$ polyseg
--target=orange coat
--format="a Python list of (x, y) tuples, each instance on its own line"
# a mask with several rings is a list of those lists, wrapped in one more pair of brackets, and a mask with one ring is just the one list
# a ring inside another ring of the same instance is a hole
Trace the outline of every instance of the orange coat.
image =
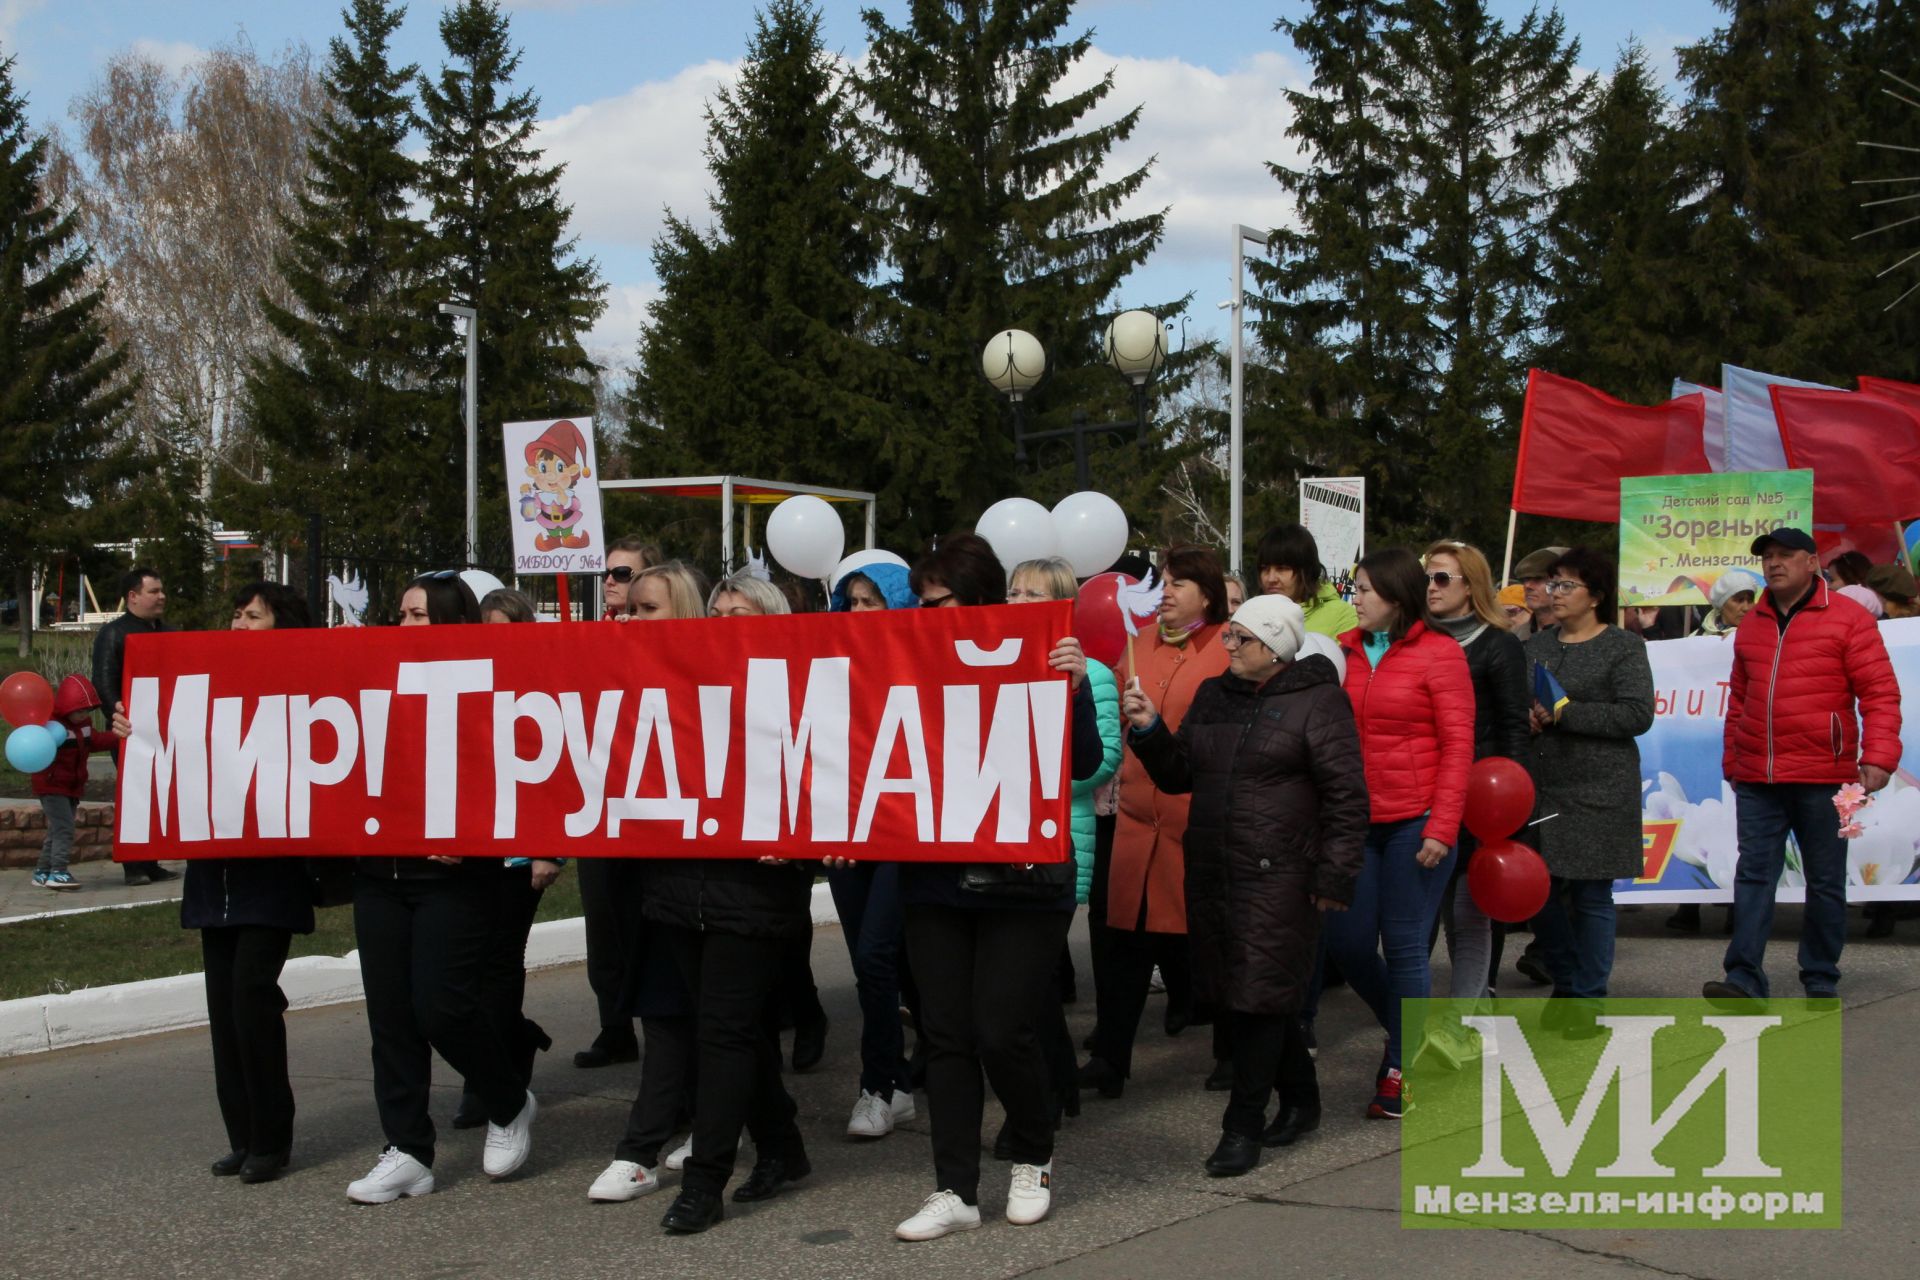
[[(1184, 838), (1191, 799), (1185, 795), (1165, 795), (1156, 789), (1129, 745), (1120, 773), (1119, 810), (1108, 883), (1108, 924), (1131, 931), (1139, 925), (1143, 898), (1146, 904), (1145, 928), (1151, 932), (1186, 933)], [(1156, 632), (1133, 640), (1135, 672), (1169, 731), (1177, 731), (1201, 683), (1228, 670), (1228, 654), (1218, 640), (1221, 625), (1207, 625), (1195, 632), (1183, 648), (1165, 644)]]

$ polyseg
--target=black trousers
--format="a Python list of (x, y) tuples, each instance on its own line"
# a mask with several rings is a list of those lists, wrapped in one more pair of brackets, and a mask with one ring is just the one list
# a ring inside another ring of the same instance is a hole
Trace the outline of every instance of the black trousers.
[(743, 1127), (752, 1137), (758, 1159), (798, 1157), (803, 1151), (795, 1104), (782, 1085), (775, 999), (793, 955), (792, 940), (673, 928), (668, 935), (694, 1003), (695, 1069), (697, 1073), (691, 1155), (684, 1169), (682, 1188), (720, 1194), (732, 1175)]
[[(482, 1000), (493, 1027), (493, 1036), (505, 1048), (523, 1089), (530, 1084), (532, 1063), (537, 1049), (548, 1037), (538, 1023), (524, 1016), (525, 954), (529, 933), (545, 890), (532, 889), (530, 866), (506, 867), (494, 880), (495, 939), (486, 954), (482, 979)], [(470, 1081), (465, 1092), (478, 1093)]]
[(356, 878), (354, 910), (372, 1048), (376, 1101), (386, 1142), (431, 1167), (436, 1133), (429, 1111), (433, 1051), (438, 1051), (482, 1099), (490, 1123), (507, 1124), (521, 1111), (526, 1092), (497, 1036), (483, 996), (489, 957), (497, 942), (495, 906), (499, 870), (475, 869), (433, 879)]
[(284, 1014), (288, 1003), (277, 982), (289, 952), (292, 934), (284, 929), (256, 926), (202, 928), (201, 935), (216, 1092), (231, 1150), (264, 1155), (286, 1152), (291, 1146), (295, 1104), (289, 1078)]
[(638, 912), (639, 868), (628, 858), (582, 858), (577, 863), (584, 921), (587, 977), (597, 1005), (599, 1024), (610, 1039), (631, 1040), (634, 977), (638, 961), (642, 924)]
[(651, 1170), (659, 1166), (661, 1149), (678, 1129), (681, 1117), (691, 1109), (697, 1075), (696, 1023), (693, 1017), (641, 1016), (644, 1043), (638, 1091), (630, 1110), (626, 1129), (615, 1150), (615, 1159), (633, 1161)]
[(1054, 1141), (1049, 1073), (1040, 1033), (1046, 1004), (1057, 1004), (1057, 991), (1050, 979), (1072, 912), (1015, 908), (968, 908), (910, 903), (906, 908), (906, 940), (920, 988), (920, 1029), (927, 1048), (927, 1088), (937, 1188), (956, 1192), (968, 1205), (977, 1203), (985, 1095), (982, 1072), (1006, 1111), (1009, 1146), (1015, 1163), (1044, 1164), (1052, 1160)]
[(1094, 862), (1087, 907), (1087, 927), (1092, 975), (1095, 986), (1096, 1018), (1098, 1013), (1098, 996), (1111, 969), (1110, 941), (1111, 929), (1107, 922), (1108, 894), (1114, 838), (1117, 825), (1117, 815), (1096, 815)]
[(1221, 1123), (1224, 1132), (1257, 1138), (1264, 1129), (1267, 1104), (1277, 1090), (1282, 1105), (1318, 1109), (1320, 1101), (1315, 1064), (1307, 1048), (1302, 1019), (1296, 1015), (1266, 1015), (1221, 1011), (1218, 1019), (1231, 1024), (1233, 1086)]
[(1190, 1000), (1190, 956), (1187, 935), (1149, 932), (1144, 929), (1107, 928), (1103, 971), (1096, 973), (1097, 1022), (1092, 1054), (1110, 1064), (1122, 1077), (1130, 1076), (1131, 1058), (1140, 1020), (1147, 1002), (1153, 969), (1158, 965), (1166, 983), (1170, 1007), (1176, 999), (1176, 983), (1183, 979)]
[(811, 968), (811, 952), (812, 938), (810, 932), (808, 937), (788, 943), (788, 953), (782, 966), (779, 994), (779, 1026), (801, 1027), (817, 1023), (826, 1017)]

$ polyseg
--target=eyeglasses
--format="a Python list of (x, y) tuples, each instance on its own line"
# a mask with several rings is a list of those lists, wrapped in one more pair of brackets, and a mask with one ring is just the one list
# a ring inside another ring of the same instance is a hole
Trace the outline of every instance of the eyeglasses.
[(621, 584), (629, 583), (636, 575), (636, 570), (626, 565), (608, 567), (603, 574), (607, 579)]
[(1249, 633), (1229, 627), (1222, 632), (1220, 638), (1223, 647), (1230, 649), (1236, 649), (1249, 642), (1253, 642), (1256, 638)]
[(1437, 571), (1427, 574), (1427, 578), (1432, 585), (1443, 590), (1448, 588), (1454, 582), (1460, 579), (1460, 576), (1447, 571)]
[(1586, 584), (1575, 580), (1567, 579), (1554, 579), (1545, 583), (1543, 588), (1547, 593), (1555, 595), (1568, 594), (1584, 588)]
[(950, 593), (942, 596), (934, 597), (922, 596), (919, 608), (936, 608), (959, 604)]

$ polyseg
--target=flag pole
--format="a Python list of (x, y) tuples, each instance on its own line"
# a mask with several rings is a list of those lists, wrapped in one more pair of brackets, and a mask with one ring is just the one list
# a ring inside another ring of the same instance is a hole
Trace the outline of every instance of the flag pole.
[(1517, 508), (1510, 507), (1510, 513), (1500, 585), (1507, 585), (1512, 568), (1517, 528)]

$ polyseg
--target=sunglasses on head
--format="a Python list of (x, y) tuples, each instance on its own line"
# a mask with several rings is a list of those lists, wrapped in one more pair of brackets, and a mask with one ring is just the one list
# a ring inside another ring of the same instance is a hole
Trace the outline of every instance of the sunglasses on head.
[(608, 567), (604, 573), (605, 578), (621, 584), (631, 582), (637, 573), (631, 566), (625, 565)]
[(419, 575), (420, 580), (442, 581), (458, 577), (461, 571), (453, 569), (438, 570)]

